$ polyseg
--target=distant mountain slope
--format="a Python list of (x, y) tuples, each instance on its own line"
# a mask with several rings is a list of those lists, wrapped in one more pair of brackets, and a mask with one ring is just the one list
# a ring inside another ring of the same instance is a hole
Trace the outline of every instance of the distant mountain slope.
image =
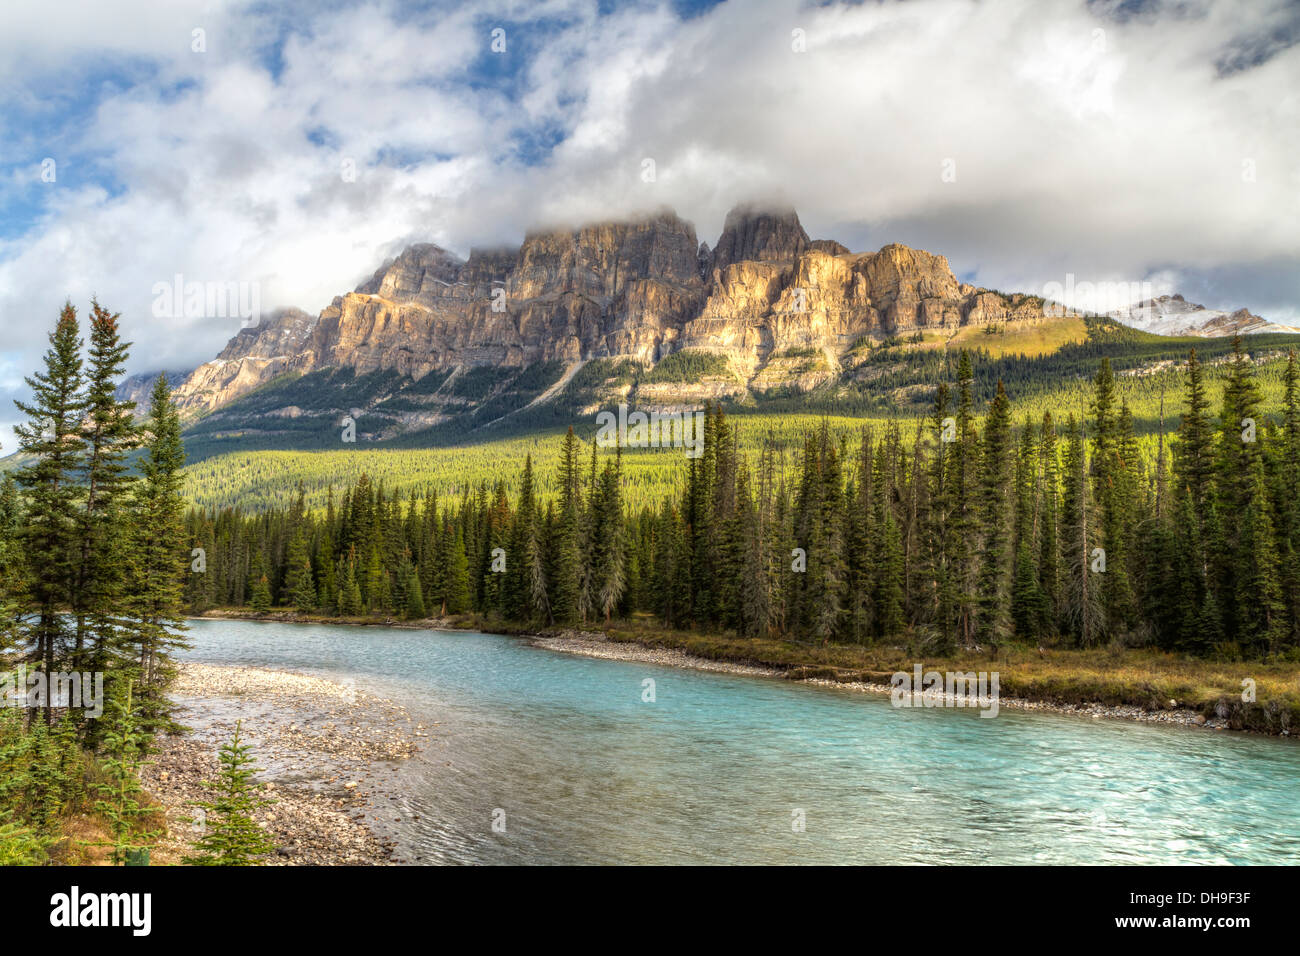
[(1241, 334), (1282, 333), (1300, 334), (1300, 328), (1272, 323), (1242, 308), (1232, 312), (1207, 308), (1202, 305), (1187, 302), (1181, 295), (1166, 295), (1136, 303), (1123, 309), (1110, 312), (1109, 316), (1134, 328), (1160, 335), (1214, 337)]
[(127, 401), (136, 403), (135, 414), (138, 419), (148, 415), (151, 405), (150, 397), (155, 382), (160, 374), (165, 375), (169, 386), (174, 390), (178, 388), (193, 375), (193, 369), (184, 371), (155, 371), (129, 376), (123, 380), (115, 391), (115, 396), (118, 401)]

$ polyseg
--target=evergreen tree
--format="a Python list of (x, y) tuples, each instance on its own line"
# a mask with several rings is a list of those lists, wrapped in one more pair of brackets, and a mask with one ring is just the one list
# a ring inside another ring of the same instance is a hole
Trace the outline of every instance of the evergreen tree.
[(1088, 463), (1083, 425), (1071, 415), (1067, 422), (1067, 443), (1063, 471), (1060, 528), (1061, 556), (1060, 561), (1062, 614), (1063, 622), (1080, 646), (1093, 646), (1102, 635), (1100, 596), (1092, 568), (1097, 556), (1093, 555), (1096, 525), (1087, 477)]
[(570, 427), (562, 443), (558, 478), (559, 486), (559, 507), (554, 522), (551, 556), (552, 565), (549, 573), (551, 614), (555, 621), (567, 624), (575, 622), (579, 614), (580, 563), (579, 544), (581, 513), (578, 443)]
[[(124, 589), (122, 551), (131, 544), (125, 517), (125, 504), (131, 482), (125, 457), (139, 442), (132, 416), (133, 404), (116, 400), (116, 388), (126, 362), (128, 345), (120, 340), (117, 314), (111, 313), (92, 300), (86, 382), (85, 417), (80, 429), (85, 452), (79, 479), (86, 489), (77, 531), (79, 550), (74, 562), (70, 601), (75, 627), (71, 666), (106, 670), (119, 642), (119, 611)], [(96, 644), (93, 650), (86, 648), (88, 641)]]
[(263, 785), (254, 780), (257, 770), (249, 745), (240, 741), (241, 721), (236, 724), (232, 738), (219, 751), (220, 770), (216, 782), (206, 783), (214, 792), (214, 799), (194, 804), (203, 811), (203, 834), (193, 845), (194, 853), (183, 860), (190, 865), (242, 866), (255, 865), (274, 848), (269, 835), (253, 820), (255, 813), (273, 802), (260, 796)]
[(1039, 467), (1041, 479), (1038, 486), (1039, 514), (1038, 584), (1041, 600), (1039, 631), (1049, 635), (1055, 632), (1060, 610), (1060, 545), (1058, 537), (1059, 493), (1059, 463), (1055, 427), (1051, 412), (1046, 411), (1040, 428), (1039, 451)]
[(125, 561), (128, 594), (121, 603), (130, 618), (124, 630), (131, 643), (132, 670), (138, 677), (139, 700), (146, 729), (153, 733), (171, 710), (164, 690), (174, 671), (172, 652), (187, 648), (183, 588), (189, 565), (185, 531), (182, 470), (185, 460), (179, 418), (164, 374), (154, 382), (146, 427), (146, 448), (140, 464), (142, 476), (127, 507), (130, 546)]
[(148, 737), (133, 701), (132, 684), (128, 681), (109, 702), (108, 708), (112, 716), (102, 741), (105, 755), (101, 763), (108, 779), (97, 786), (102, 798), (95, 802), (96, 809), (109, 821), (112, 843), (96, 844), (113, 846), (111, 858), (115, 864), (124, 865), (147, 856), (149, 849), (161, 835), (161, 831), (144, 829), (155, 810), (143, 802), (144, 792), (137, 778), (148, 747)]
[(976, 580), (976, 561), (973, 543), (978, 536), (979, 524), (975, 501), (978, 451), (972, 388), (974, 380), (972, 363), (968, 351), (961, 350), (958, 368), (958, 405), (955, 423), (955, 446), (949, 454), (950, 473), (947, 479), (951, 503), (947, 539), (949, 552), (947, 562), (952, 571), (952, 591), (954, 602), (954, 629), (957, 641), (963, 647), (973, 645), (975, 638)]
[(465, 550), (463, 531), (457, 530), (456, 536), (447, 573), (447, 582), (444, 598), (443, 614), (460, 614), (470, 610), (470, 587), (468, 561)]
[(405, 600), (405, 617), (409, 620), (417, 620), (425, 618), (427, 614), (419, 579), (416, 569), (411, 567), (409, 574)]
[(1026, 420), (1022, 428), (1015, 469), (1015, 486), (1013, 543), (1014, 567), (1011, 586), (1011, 619), (1016, 635), (1023, 639), (1037, 639), (1043, 620), (1043, 601), (1038, 579), (1038, 571), (1035, 565), (1036, 545), (1035, 538), (1038, 513), (1038, 466), (1039, 450), (1032, 423)]
[(1009, 590), (1010, 546), (1008, 531), (1008, 510), (1011, 462), (1010, 401), (1000, 380), (984, 426), (980, 494), (980, 511), (982, 530), (982, 563), (979, 578), (979, 600), (978, 635), (984, 641), (995, 646), (1005, 641), (1011, 632)]
[[(25, 380), (33, 395), (32, 403), (14, 402), (29, 421), (15, 427), (20, 452), (28, 459), (14, 474), (27, 499), (18, 547), (26, 562), (26, 596), (32, 618), (25, 618), (20, 626), (20, 639), (27, 645), (30, 658), (47, 673), (52, 673), (68, 651), (69, 633), (64, 611), (70, 602), (75, 557), (80, 551), (78, 544), (84, 488), (77, 481), (84, 468), (85, 445), (80, 428), (87, 403), (83, 391), (81, 342), (75, 309), (69, 303), (64, 306), (44, 357), (44, 370)], [(53, 722), (48, 705), (43, 711), (46, 723)]]
[(307, 538), (304, 530), (300, 528), (295, 533), (288, 547), (286, 581), (287, 601), (302, 613), (311, 613), (316, 607), (318, 591), (314, 579)]
[(351, 617), (359, 616), (363, 610), (362, 598), (356, 572), (355, 552), (350, 552), (347, 556), (340, 559), (339, 612), (342, 616)]
[(270, 590), (270, 581), (263, 556), (260, 549), (256, 554), (252, 563), (252, 569), (249, 576), (249, 606), (258, 613), (265, 613), (270, 609), (272, 602), (272, 596)]

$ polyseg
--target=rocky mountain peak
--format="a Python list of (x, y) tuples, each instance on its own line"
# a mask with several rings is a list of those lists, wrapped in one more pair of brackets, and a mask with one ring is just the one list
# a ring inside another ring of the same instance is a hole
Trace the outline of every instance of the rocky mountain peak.
[(562, 363), (570, 373), (590, 359), (621, 358), (648, 365), (685, 348), (725, 355), (740, 390), (786, 386), (802, 359), (791, 354), (813, 350), (828, 358), (817, 374), (799, 372), (801, 388), (861, 359), (853, 344), (926, 329), (951, 338), (964, 326), (1043, 321), (1041, 303), (1031, 298), (1017, 304), (989, 291), (958, 283), (944, 257), (896, 244), (856, 255), (832, 239), (810, 240), (793, 208), (747, 203), (731, 210), (715, 248), (700, 241), (692, 224), (666, 208), (623, 219), (530, 230), (518, 247), (473, 249), (465, 261), (430, 243), (409, 246), (351, 292), (339, 296), (316, 317), (288, 309), (235, 336), (218, 359), (198, 368), (177, 391), (178, 404), (189, 413), (215, 409), (284, 373), (349, 369), (358, 376), (381, 370), (418, 380), (432, 372), (474, 368), (521, 369), (541, 363)]
[(810, 245), (810, 238), (802, 226), (794, 209), (786, 206), (757, 203), (745, 203), (736, 206), (727, 213), (722, 233), (713, 251), (713, 268), (720, 269), (739, 261), (769, 261), (792, 260), (807, 250)]
[(305, 343), (316, 321), (315, 317), (298, 308), (281, 308), (261, 317), (258, 324), (240, 329), (218, 356), (218, 361), (233, 361), (248, 357), (269, 358), (287, 354), (300, 347)]
[(1130, 306), (1110, 312), (1109, 316), (1125, 324), (1151, 333), (1163, 335), (1222, 336), (1240, 334), (1273, 333), (1281, 332), (1292, 333), (1300, 332), (1297, 328), (1271, 322), (1243, 308), (1232, 311), (1208, 308), (1201, 304), (1189, 302), (1180, 294), (1160, 296), (1137, 302)]
[(455, 281), (462, 262), (455, 255), (432, 243), (418, 243), (406, 247), (398, 256), (382, 265), (368, 280), (357, 287), (356, 293), (375, 295), (397, 302), (419, 301), (438, 297), (442, 294), (437, 286), (448, 287)]

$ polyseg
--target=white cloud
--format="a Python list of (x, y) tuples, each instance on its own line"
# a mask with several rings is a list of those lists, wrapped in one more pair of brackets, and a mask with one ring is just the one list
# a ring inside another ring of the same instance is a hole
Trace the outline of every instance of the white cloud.
[[(432, 240), (466, 253), (470, 244), (516, 241), (532, 222), (576, 221), (668, 204), (695, 221), (702, 240), (714, 242), (728, 207), (741, 198), (779, 191), (798, 207), (810, 232), (863, 250), (899, 240), (947, 255), (956, 271), (988, 286), (1037, 290), (1072, 273), (1081, 279), (1135, 281), (1172, 275), (1220, 298), (1208, 306), (1247, 306), (1273, 319), (1296, 318), (1300, 199), (1300, 46), (1224, 77), (1215, 66), (1257, 37), (1296, 31), (1285, 4), (1202, 3), (1110, 20), (1081, 0), (948, 0), (823, 7), (784, 2), (729, 3), (686, 21), (659, 5), (598, 14), (590, 3), (460, 5), (417, 15), (388, 2), (321, 11), (308, 4), (285, 11), (205, 1), (158, 5), (10, 3), (0, 13), (0, 58), (13, 91), (0, 101), (0, 123), (28, 153), (25, 164), (1, 171), (0, 191), (30, 189), (41, 134), (13, 120), (66, 102), (89, 65), (120, 64), (126, 81), (97, 93), (98, 106), (79, 124), (46, 123), (52, 152), (108, 170), (119, 187), (108, 192), (62, 171), (39, 218), (23, 236), (0, 244), (0, 348), (33, 366), (64, 297), (83, 307), (92, 293), (123, 313), (136, 346), (133, 369), (192, 365), (215, 354), (239, 321), (156, 320), (149, 315), (152, 285), (180, 273), (195, 280), (258, 282), (264, 309), (290, 304), (317, 311), (407, 240)], [(487, 47), (492, 24), (506, 24), (510, 57), (530, 56), (523, 76), (500, 81)], [(208, 29), (207, 53), (190, 52), (190, 30)], [(552, 130), (562, 138), (552, 152), (526, 142)], [(645, 157), (656, 160), (656, 182), (639, 178)], [(355, 183), (340, 176), (345, 159), (357, 163)], [(791, 49), (795, 28), (805, 31), (806, 52)], [(945, 159), (955, 163), (955, 182), (940, 177)], [(282, 40), (273, 75), (264, 57)]]

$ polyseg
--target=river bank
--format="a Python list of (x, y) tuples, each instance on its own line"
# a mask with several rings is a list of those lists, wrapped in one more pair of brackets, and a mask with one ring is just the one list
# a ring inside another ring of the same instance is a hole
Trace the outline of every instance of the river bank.
[(1300, 733), (1300, 664), (1211, 661), (1140, 649), (1009, 648), (938, 655), (898, 646), (812, 645), (785, 640), (744, 638), (665, 629), (650, 621), (621, 622), (603, 630), (550, 629), (539, 632), (472, 615), (407, 621), (303, 615), (288, 611), (257, 613), (238, 608), (206, 612), (204, 618), (360, 625), (497, 633), (519, 637), (543, 649), (607, 658), (800, 681), (868, 693), (890, 693), (889, 676), (898, 671), (910, 672), (918, 661), (928, 670), (968, 672), (997, 671), (1000, 677), (1000, 707), (1220, 730), (1236, 730), (1285, 737)]
[(179, 863), (200, 831), (193, 803), (212, 798), (203, 782), (217, 779), (218, 752), (241, 720), (241, 739), (251, 744), (266, 798), (275, 801), (255, 816), (272, 838), (275, 848), (266, 865), (378, 865), (403, 863), (392, 846), (369, 823), (391, 816), (394, 797), (385, 780), (419, 749), (419, 738), (428, 737), (428, 729), (412, 720), (400, 704), (362, 694), (346, 684), (284, 671), (182, 662), (170, 694), (177, 707), (176, 719), (190, 731), (157, 738), (158, 751), (140, 773), (142, 785), (164, 809), (168, 833), (153, 854), (155, 864)]
[[(716, 672), (765, 677), (786, 677), (786, 672), (774, 668), (732, 663), (694, 656), (675, 648), (656, 648), (634, 643), (613, 641), (598, 632), (573, 632), (568, 634), (537, 637), (530, 640), (532, 645), (549, 650), (598, 658), (642, 662)], [(1017, 710), (1059, 713), (1075, 716), (1128, 720), (1221, 730), (1229, 728), (1228, 721), (1220, 717), (1207, 718), (1189, 707), (1150, 711), (1139, 707), (1093, 703), (1085, 704), (1061, 704), (999, 695), (998, 706)], [(888, 697), (893, 691), (888, 683), (848, 680), (835, 680), (819, 677), (797, 678), (802, 683)], [(970, 698), (962, 705), (987, 706), (987, 700)], [(945, 705), (952, 706), (957, 702), (949, 695), (944, 697)], [(915, 706), (921, 706), (922, 695), (917, 692)]]

